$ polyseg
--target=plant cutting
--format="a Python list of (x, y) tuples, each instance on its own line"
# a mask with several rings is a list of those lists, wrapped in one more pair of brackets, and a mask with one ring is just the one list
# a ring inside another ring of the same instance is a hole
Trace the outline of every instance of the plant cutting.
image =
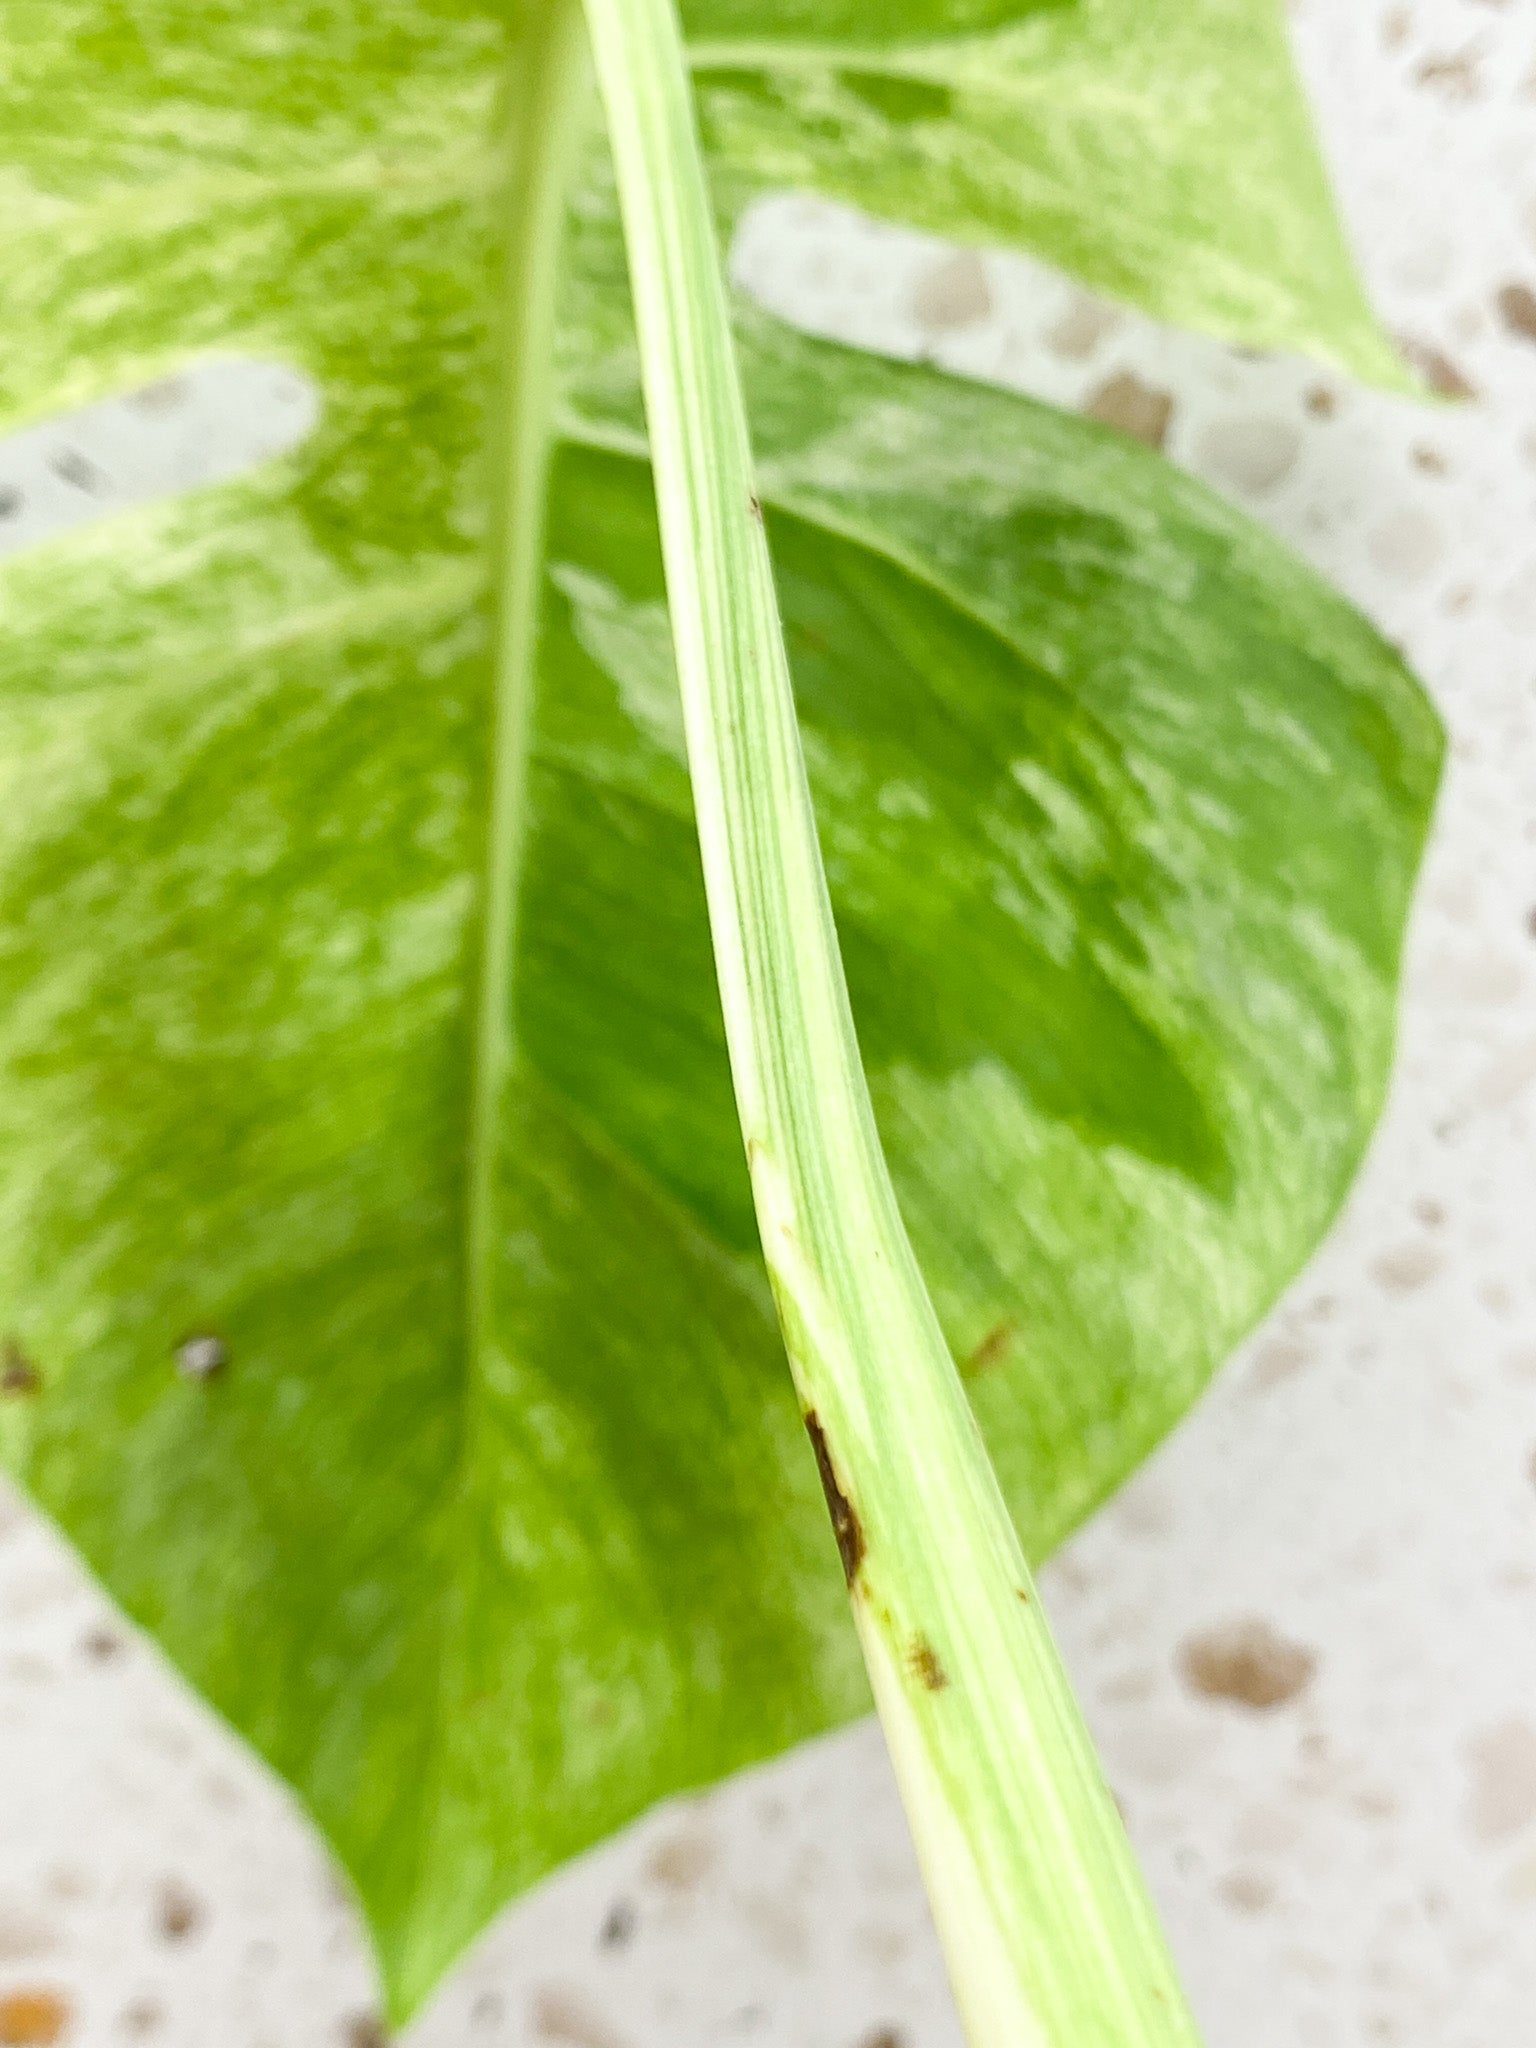
[(245, 479), (19, 554), (6, 571), (4, 1161), (0, 1270), (16, 1379), (0, 1420), (10, 1461), (121, 1601), (297, 1790), (343, 1857), (401, 2021), (502, 1902), (639, 1809), (856, 1712), (869, 1698), (843, 1604), (846, 1583), (971, 2038), (1099, 2046), (1194, 2038), (1026, 1574), (1171, 1424), (1327, 1227), (1380, 1107), (1403, 918), (1439, 767), (1439, 728), (1393, 651), (1285, 551), (1143, 449), (1019, 400), (813, 343), (726, 299), (718, 246), (756, 192), (787, 181), (1054, 257), (1100, 287), (1252, 345), (1301, 346), (1384, 383), (1405, 382), (1352, 283), (1270, 7), (1253, 0), (806, 7), (616, 0), (510, 9), (461, 1), (238, 9), (77, 4), (40, 16), (8, 88), (20, 215), (7, 243), (11, 419), (35, 418), (223, 354), (285, 363), (314, 380), (324, 415), (310, 443)]

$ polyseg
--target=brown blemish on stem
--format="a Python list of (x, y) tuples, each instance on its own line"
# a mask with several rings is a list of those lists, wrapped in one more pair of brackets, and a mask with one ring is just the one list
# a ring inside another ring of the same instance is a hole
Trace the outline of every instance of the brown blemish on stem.
[(823, 1429), (815, 1410), (805, 1414), (805, 1425), (811, 1440), (847, 1584), (853, 1588), (865, 1553), (865, 1541), (857, 1513), (840, 1485)]
[(1017, 1322), (1011, 1318), (1000, 1321), (987, 1332), (966, 1358), (963, 1369), (966, 1376), (977, 1376), (1000, 1364), (1011, 1350), (1018, 1331)]
[(927, 1639), (920, 1635), (914, 1639), (908, 1654), (909, 1668), (922, 1686), (929, 1692), (940, 1692), (948, 1686), (949, 1678), (937, 1654)]

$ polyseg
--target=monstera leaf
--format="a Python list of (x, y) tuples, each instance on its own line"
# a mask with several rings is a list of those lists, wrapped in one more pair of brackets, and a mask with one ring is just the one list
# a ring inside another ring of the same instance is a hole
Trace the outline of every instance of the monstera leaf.
[[(499, 10), (462, 0), (278, 0), (260, 9), (200, 0), (16, 0), (4, 17), (6, 413), (14, 422), (225, 352), (291, 364), (319, 387), (323, 422), (303, 449), (239, 482), (81, 531), (10, 560), (0, 578), (0, 1303), (5, 1457), (128, 1610), (296, 1789), (353, 1875), (401, 2017), (504, 1899), (665, 1792), (705, 1781), (861, 1710), (865, 1686), (761, 1266), (722, 1047), (624, 293), (600, 151), (576, 194), (514, 926), (485, 928), (495, 560), (486, 447), (493, 437)], [(1391, 649), (1274, 543), (1141, 449), (1016, 399), (809, 343), (744, 312), (741, 334), (812, 778), (863, 1045), (905, 1212), (1028, 1547), (1048, 1550), (1165, 1430), (1318, 1239), (1356, 1163), (1383, 1094), (1401, 925), (1438, 770), (1439, 728)], [(487, 961), (507, 960), (487, 999), (510, 1014), (517, 1053), (494, 1175), (474, 1198), (467, 1170)], [(1274, 278), (1275, 332), (1329, 313), (1302, 278)], [(477, 1229), (494, 1248), (492, 1300), (469, 1313), (465, 1245)], [(958, 3), (911, 19), (982, 34), (1015, 10)], [(1066, 37), (1086, 0), (1017, 30)], [(749, 10), (721, 3), (694, 26), (736, 33)], [(741, 144), (726, 183), (773, 169)]]

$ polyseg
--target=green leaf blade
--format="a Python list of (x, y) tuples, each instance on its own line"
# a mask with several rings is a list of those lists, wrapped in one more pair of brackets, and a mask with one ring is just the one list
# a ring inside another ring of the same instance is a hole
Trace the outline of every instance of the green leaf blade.
[[(587, 187), (565, 340), (515, 985), (529, 1079), (508, 1108), (502, 1246), (506, 1362), (465, 1393), (463, 1211), (493, 644), (488, 455), (496, 237), (489, 124), (499, 46), (473, 6), (400, 10), (399, 67), (361, 96), (384, 136), (427, 38), (453, 84), (400, 128), (390, 163), (293, 182), (294, 129), (278, 107), (238, 138), (245, 189), (161, 190), (191, 111), (153, 162), (32, 166), (48, 224), (7, 239), (7, 409), (25, 419), (225, 351), (289, 362), (320, 386), (323, 421), (304, 448), (242, 482), (83, 531), (1, 565), (0, 1314), (44, 1377), (37, 1400), (0, 1403), (4, 1455), (124, 1605), (297, 1790), (354, 1875), (402, 2016), (502, 1901), (651, 1802), (860, 1712), (868, 1699), (750, 1228), (664, 645), (659, 557), (603, 194)], [(1337, 598), (1208, 494), (1110, 437), (1007, 398), (807, 343), (751, 319), (753, 405), (826, 853), (901, 1202), (1032, 1556), (1043, 1555), (1173, 1422), (1318, 1238), (1363, 1147), (1385, 1081), (1400, 930), (1440, 758), (1438, 728), (1401, 664)], [(1017, 1020), (1056, 1014), (1062, 971), (1089, 1015), (1137, 1014), (1210, 1126), (1191, 1166), (1145, 1100), (1030, 1071)], [(206, 103), (234, 102), (247, 54), (202, 10), (162, 17)], [(176, 1345), (210, 1326), (229, 1342), (229, 1369), (205, 1387), (177, 1375)], [(1128, 909), (1104, 879), (1125, 858), (1138, 885)], [(267, 9), (312, 62), (302, 23)]]
[[(497, 1568), (473, 1600), (497, 1682), (466, 1678), (438, 1795), (456, 1819), (380, 1801), (379, 1786), (440, 1785), (429, 1765), (445, 1592), (505, 1535), (492, 1516), (454, 1537), (450, 1440), (463, 1425), (454, 1282), (478, 805), (471, 735), (484, 685), (484, 628), (466, 634), (461, 583), (358, 648), (313, 629), (272, 657), (247, 719), (213, 641), (158, 693), (125, 678), (114, 723), (13, 698), (5, 750), (17, 782), (48, 792), (35, 818), (12, 810), (6, 900), (34, 904), (31, 945), (7, 945), (7, 1003), (61, 989), (7, 1045), (9, 1183), (25, 1197), (2, 1282), (49, 1385), (31, 1420), (27, 1478), (124, 1602), (305, 1796), (362, 1887), (404, 2011), (501, 1900), (647, 1802), (856, 1712), (864, 1699), (761, 1280), (743, 1261), (747, 1207), (680, 771), (634, 703), (636, 656), (610, 628), (621, 605), (655, 623), (661, 585), (643, 464), (593, 443), (561, 457), (519, 970), (526, 1054), (556, 1093), (517, 1156), (547, 1161), (548, 1180), (507, 1223), (513, 1357), (560, 1361), (515, 1485), (502, 1467), (495, 1491), (531, 1501), (530, 1556), (555, 1490), (606, 1527), (626, 1489), (623, 1442), (647, 1444), (663, 1527), (628, 1512), (635, 1552), (559, 1537), (544, 1577)], [(1181, 1055), (1216, 1101), (1238, 1197), (1232, 1208), (1133, 1134), (1140, 1104), (1062, 1121), (1008, 1048), (1037, 949), (986, 951), (1007, 995), (975, 1058), (935, 1062), (925, 1010), (947, 987), (913, 1001), (911, 916), (974, 940), (966, 893), (930, 912), (915, 885), (1030, 844), (1038, 813), (1008, 766), (1035, 739), (1043, 775), (1058, 772), (1064, 740), (963, 690), (954, 709), (988, 735), (980, 784), (898, 751), (910, 704), (887, 699), (884, 663), (828, 701), (824, 672), (809, 672), (801, 710), (882, 1125), (908, 1220), (1032, 1554), (1057, 1542), (1177, 1416), (1326, 1225), (1376, 1113), (1391, 1037), (1391, 967), (1438, 756), (1434, 726), (1394, 656), (1268, 542), (1130, 447), (1008, 400), (779, 336), (757, 366), (764, 418), (792, 416), (770, 387), (812, 373), (842, 395), (818, 445), (765, 450), (792, 647), (828, 630), (850, 526), (882, 508), (880, 563), (922, 561), (906, 602), (933, 605), (935, 643), (977, 615), (1032, 653), (989, 689), (1029, 694), (1074, 602), (1042, 602), (1014, 548), (1016, 505), (977, 549), (978, 477), (961, 466), (925, 518), (878, 453), (896, 415), (914, 436), (913, 479), (959, 430), (1028, 504), (1060, 505), (1065, 466), (1104, 495), (1063, 522), (1063, 545), (1111, 496), (1142, 541), (1116, 615), (1077, 614), (1079, 687), (1160, 796), (1189, 766), (1160, 761), (1175, 739), (1204, 765), (1194, 790), (1249, 821), (1255, 862), (1297, 851), (1247, 911), (1227, 875), (1231, 835), (1188, 836), (1150, 924), (1195, 890), (1204, 929), (1184, 953)], [(1230, 591), (1181, 701), (1128, 700), (1119, 677), (1133, 628), (1164, 663), (1187, 605), (1146, 596), (1195, 550)], [(1244, 772), (1242, 705), (1222, 711), (1235, 677), (1262, 700), (1266, 670), (1283, 707), (1299, 674), (1336, 703), (1324, 753)], [(557, 1619), (574, 1602), (605, 1679), (567, 1687), (570, 1717), (615, 1700), (586, 1743), (538, 1722), (522, 1656), (560, 1657)], [(114, 630), (118, 577), (83, 541), (35, 560), (59, 606)], [(574, 1387), (569, 1368), (617, 1330), (655, 1404), (649, 1423), (604, 1411), (619, 1370)], [(172, 1346), (210, 1320), (230, 1335), (228, 1384), (198, 1391), (175, 1381)], [(280, 790), (291, 867), (240, 878)], [(607, 641), (571, 627), (572, 591), (609, 593)], [(1361, 792), (1322, 847), (1307, 854), (1325, 789)], [(61, 754), (91, 786), (75, 834), (63, 834)], [(1271, 983), (1288, 1029), (1256, 1032), (1247, 1006)], [(819, 514), (828, 574), (817, 581), (795, 534)], [(427, 815), (378, 809), (383, 791), (438, 791)], [(978, 582), (962, 602), (943, 591), (963, 540)], [(124, 802), (148, 806), (158, 831), (123, 840)], [(635, 1598), (636, 1583), (673, 1588), (677, 1618)], [(440, 1845), (424, 1874), (398, 1846), (418, 1833)], [(1301, 580), (1311, 645), (1286, 645)], [(700, 1693), (699, 1655), (712, 1637), (720, 1675)], [(399, 849), (437, 849), (415, 879)], [(362, 952), (322, 964), (348, 929)], [(529, 1407), (523, 1380), (495, 1410)], [(654, 1445), (691, 1416), (668, 1459)]]

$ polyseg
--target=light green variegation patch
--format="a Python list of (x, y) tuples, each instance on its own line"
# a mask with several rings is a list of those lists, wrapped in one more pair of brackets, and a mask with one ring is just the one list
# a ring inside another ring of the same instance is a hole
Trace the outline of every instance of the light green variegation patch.
[[(309, 1805), (357, 1882), (400, 2015), (506, 1898), (667, 1791), (708, 1780), (859, 1711), (868, 1698), (761, 1264), (732, 1096), (665, 643), (661, 566), (610, 193), (599, 158), (574, 194), (544, 551), (527, 567), (539, 628), (503, 1003), (515, 1058), (483, 1181), (489, 1314), (473, 1337), (466, 1306), (470, 1165), (491, 870), (486, 853), (497, 587), (491, 421), (500, 408), (499, 10), (464, 0), (13, 2), (0, 29), (4, 149), (30, 198), (4, 226), (4, 417), (17, 422), (220, 352), (285, 362), (316, 382), (324, 410), (307, 445), (247, 479), (67, 536), (0, 569), (0, 1329), (36, 1364), (42, 1392), (0, 1403), (6, 1457), (118, 1597)], [(1359, 1157), (1385, 1084), (1401, 926), (1438, 769), (1439, 729), (1398, 659), (1352, 611), (1253, 527), (1139, 449), (1018, 400), (816, 345), (743, 313), (741, 341), (805, 746), (863, 1049), (903, 1210), (1030, 1553), (1049, 1549), (1168, 1427), (1318, 1239)], [(204, 1385), (176, 1373), (177, 1346), (216, 1333), (230, 1363)]]
[(1417, 388), (1366, 305), (1336, 217), (1295, 76), (1278, 0), (1077, 0), (1067, 8), (1003, 10), (991, 34), (892, 46), (869, 37), (835, 52), (808, 38), (799, 46), (716, 27), (717, 0), (695, 0), (688, 13), (700, 30), (694, 56), (706, 140), (737, 206), (751, 189), (787, 186), (831, 193), (875, 213), (968, 241), (1021, 245), (1114, 297), (1245, 346), (1310, 353), (1369, 381), (1406, 392)]

